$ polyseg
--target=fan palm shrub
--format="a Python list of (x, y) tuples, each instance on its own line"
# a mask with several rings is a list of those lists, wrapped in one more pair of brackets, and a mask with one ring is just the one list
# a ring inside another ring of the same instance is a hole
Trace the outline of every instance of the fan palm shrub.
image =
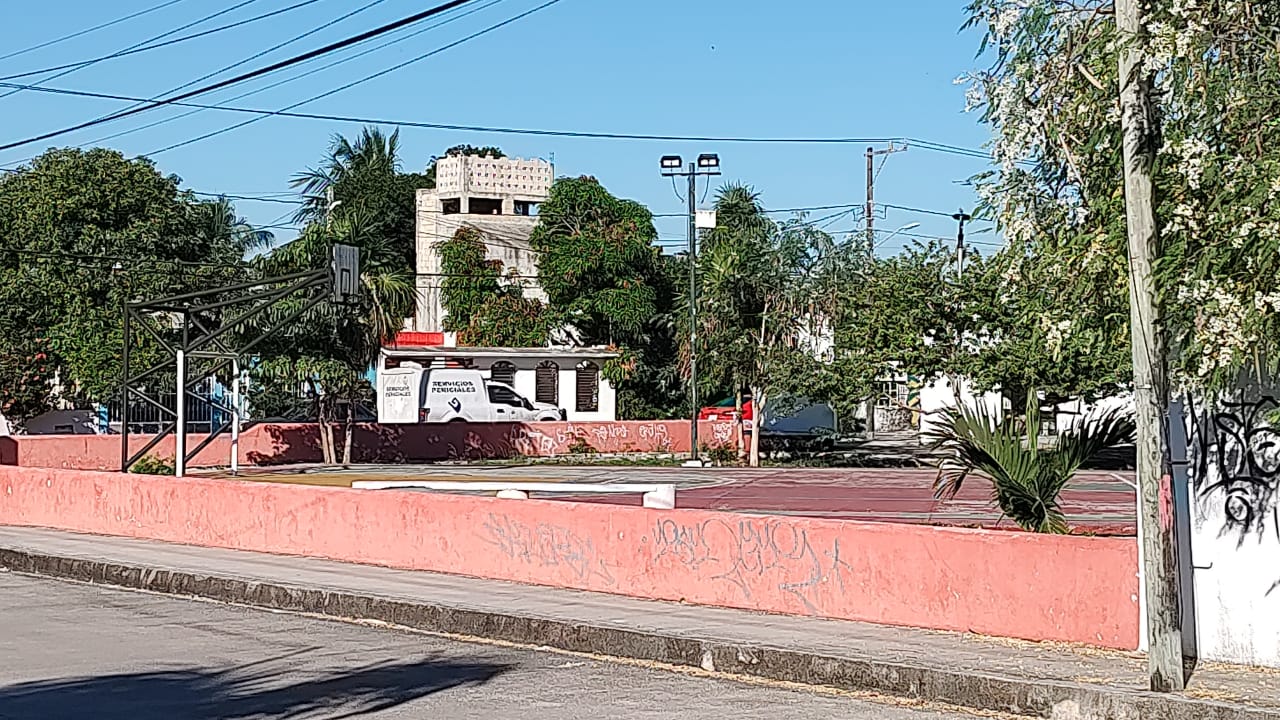
[(1135, 427), (1130, 412), (1119, 408), (1089, 413), (1061, 434), (1053, 447), (1041, 448), (1037, 441), (1040, 431), (1038, 408), (1029, 408), (1025, 423), (1010, 414), (999, 414), (985, 404), (969, 405), (963, 404), (937, 412), (937, 424), (925, 435), (935, 451), (943, 453), (934, 487), (936, 497), (949, 499), (957, 495), (969, 474), (975, 473), (991, 481), (993, 502), (1021, 528), (1032, 532), (1065, 534), (1070, 530), (1060, 504), (1060, 493), (1085, 463), (1107, 449), (1134, 441)]

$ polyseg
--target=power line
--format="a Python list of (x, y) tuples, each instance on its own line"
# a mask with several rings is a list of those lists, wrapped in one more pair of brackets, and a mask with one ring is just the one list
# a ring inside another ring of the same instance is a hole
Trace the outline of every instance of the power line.
[[(148, 101), (153, 102), (161, 97), (180, 91), (255, 60), (335, 25), (342, 21), (379, 4), (385, 0), (373, 0), (358, 8), (291, 38), (260, 51), (240, 60), (203, 75), (195, 79), (151, 97)], [(140, 106), (144, 103), (138, 103), (125, 110), (131, 110)]]
[(303, 0), (295, 4), (232, 23), (157, 43), (139, 46), (91, 59), (33, 70), (5, 76), (0, 76), (0, 80), (7, 80), (33, 76), (68, 69), (77, 69), (90, 65), (168, 46), (211, 35), (285, 13), (321, 1), (319, 0)]
[(0, 56), (0, 61), (9, 59), (73, 39), (103, 29), (116, 25), (141, 16), (157, 11), (184, 1), (185, 0), (168, 0), (168, 1), (95, 26), (15, 51)]
[[(263, 193), (243, 193), (213, 192), (178, 188), (179, 194), (184, 192), (202, 197), (236, 199), (245, 201), (275, 203), (294, 205), (302, 204), (304, 201), (296, 199), (289, 199), (281, 196), (293, 196), (297, 194), (291, 191)], [(0, 168), (0, 172), (12, 174), (22, 174), (22, 170), (15, 168)]]
[(212, 267), (236, 269), (244, 269), (250, 266), (246, 264), (220, 263), (141, 257), (133, 257), (41, 250), (5, 247), (0, 247), (0, 254), (8, 253), (31, 256), (46, 259), (95, 261), (125, 264), (126, 263), (147, 263), (191, 267)]
[[(842, 209), (855, 209), (861, 206), (860, 202), (859, 204), (843, 204), (812, 206), (775, 209), (771, 210), (767, 209), (763, 210), (763, 214), (774, 214)], [(687, 212), (682, 213), (668, 213), (652, 214), (651, 216), (655, 218), (676, 217), (687, 217)]]
[(942, 211), (926, 209), (897, 205), (888, 203), (878, 202), (878, 205), (888, 208), (908, 212), (952, 218), (953, 213)]
[[(396, 39), (385, 42), (360, 52), (282, 80), (239, 94), (219, 103), (214, 107), (222, 107), (226, 103), (252, 96), (301, 79), (370, 54), (379, 50), (415, 37), (432, 29), (480, 11), (505, 0), (490, 0), (490, 2), (472, 10), (456, 15), (438, 23), (432, 24)], [(97, 145), (101, 143), (185, 118), (205, 111), (206, 108), (197, 108), (171, 117), (165, 118), (136, 127), (123, 130), (96, 139), (82, 145)], [(383, 0), (377, 0), (338, 19), (339, 21)]]
[[(401, 19), (287, 59), (279, 61), (246, 73), (188, 91), (166, 101), (145, 100), (145, 105), (123, 110), (108, 116), (95, 119), (57, 130), (47, 132), (21, 140), (0, 145), (0, 151), (56, 137), (72, 132), (143, 112), (165, 104), (193, 97), (236, 84), (331, 53), (431, 17), (475, 0), (449, 0), (444, 3)], [(244, 0), (242, 5), (256, 0)]]
[[(131, 50), (160, 40), (233, 11), (257, 1), (258, 0), (242, 0), (242, 2), (165, 32), (123, 49)], [(36, 81), (35, 85), (39, 86), (49, 81), (71, 74), (84, 67), (95, 64), (93, 61), (85, 65), (65, 70), (46, 78)], [(0, 96), (0, 99), (11, 96), (21, 90), (14, 90)]]
[(186, 191), (198, 196), (206, 197), (223, 198), (259, 202), (273, 203), (293, 205), (298, 205), (303, 204), (303, 200), (292, 200), (283, 198), (273, 197), (243, 195), (230, 193), (219, 193), (190, 190)]
[[(480, 133), (640, 141), (677, 142), (709, 142), (759, 144), (859, 144), (895, 141), (917, 142), (921, 141), (902, 137), (776, 137), (708, 136), (557, 130), (437, 123), (362, 116), (299, 112), (196, 103), (169, 99), (154, 100), (155, 105), (166, 105), (245, 114), (356, 124)], [(126, 102), (148, 102), (148, 98), (61, 88), (51, 88), (4, 82), (0, 82), (0, 86), (32, 91)], [(942, 145), (926, 148), (942, 152), (953, 152)]]
[[(367, 82), (433, 56), (522, 19), (561, 1), (559, 0), (548, 0), (540, 5), (450, 43), (428, 52), (312, 97), (292, 104), (282, 110), (288, 111), (346, 90), (357, 85)], [(149, 153), (152, 156), (214, 137), (262, 120), (264, 117), (256, 117), (227, 127), (173, 144)]]

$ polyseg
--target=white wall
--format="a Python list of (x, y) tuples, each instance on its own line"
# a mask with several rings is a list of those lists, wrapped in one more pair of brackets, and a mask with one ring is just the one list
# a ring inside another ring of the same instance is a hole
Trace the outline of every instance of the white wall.
[[(516, 365), (517, 369), (514, 385), (517, 392), (528, 399), (536, 401), (536, 369), (539, 364), (548, 360), (557, 364), (559, 368), (558, 397), (557, 406), (567, 411), (567, 419), (571, 421), (612, 421), (617, 419), (617, 408), (616, 393), (611, 383), (601, 375), (599, 379), (598, 394), (598, 410), (594, 412), (581, 412), (576, 409), (576, 368), (583, 359), (572, 357), (552, 357), (542, 356), (534, 358), (482, 358), (476, 360), (476, 367), (489, 375), (493, 363), (505, 360)], [(596, 365), (603, 368), (604, 359), (592, 359)]]
[(1196, 621), (1199, 654), (1202, 659), (1280, 667), (1280, 511), (1277, 507), (1277, 484), (1280, 480), (1280, 430), (1272, 424), (1272, 414), (1280, 408), (1280, 395), (1273, 390), (1249, 389), (1228, 400), (1187, 402), (1186, 423), (1188, 443)]
[[(943, 409), (956, 406), (957, 393), (949, 377), (942, 377), (925, 384), (920, 391), (920, 402), (921, 416), (920, 421), (921, 441), (925, 442), (927, 433), (932, 430), (937, 419), (931, 414)], [(962, 378), (959, 381), (959, 399), (970, 407), (980, 401), (998, 416), (1003, 413), (1003, 398), (998, 392), (988, 392), (978, 395), (974, 394), (971, 382)]]
[[(601, 375), (598, 393), (598, 412), (580, 412), (576, 410), (576, 371), (577, 361), (569, 360), (560, 364), (560, 378), (559, 387), (560, 399), (559, 406), (568, 410), (568, 421), (613, 421), (617, 419), (616, 393), (611, 383)], [(603, 361), (596, 360), (596, 365), (603, 366)]]

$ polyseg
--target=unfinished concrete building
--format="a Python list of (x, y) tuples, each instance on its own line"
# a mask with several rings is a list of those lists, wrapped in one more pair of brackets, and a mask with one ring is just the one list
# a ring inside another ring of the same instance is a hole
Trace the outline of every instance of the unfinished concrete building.
[(416, 263), (417, 307), (412, 329), (419, 331), (434, 332), (443, 330), (444, 314), (441, 303), (441, 266), (436, 243), (451, 238), (459, 228), (466, 226), (480, 230), (485, 243), (487, 259), (502, 262), (503, 273), (524, 287), (525, 296), (545, 301), (545, 295), (538, 284), (536, 258), (529, 245), (529, 238), (537, 221), (536, 206), (547, 198), (553, 178), (553, 165), (540, 159), (501, 158), (462, 155), (439, 158), (436, 167), (436, 189), (418, 191), (416, 197)]

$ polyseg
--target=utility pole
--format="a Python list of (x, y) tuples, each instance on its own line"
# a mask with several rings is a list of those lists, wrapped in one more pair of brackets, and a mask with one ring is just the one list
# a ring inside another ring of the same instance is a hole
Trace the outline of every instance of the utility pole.
[(690, 425), (690, 439), (691, 461), (701, 464), (698, 442), (699, 395), (697, 381), (697, 358), (698, 354), (697, 335), (697, 268), (696, 201), (696, 165), (690, 161), (686, 172), (688, 176), (687, 197), (688, 208), (687, 229), (688, 255), (690, 264), (689, 283), (690, 359), (690, 386), (689, 390), (692, 406)]
[[(866, 227), (866, 239), (868, 260), (874, 260), (875, 247), (874, 222), (875, 215), (874, 202), (874, 192), (875, 174), (874, 161), (876, 156), (905, 151), (907, 146), (898, 147), (891, 141), (886, 149), (878, 150), (870, 146), (866, 148), (866, 200), (864, 208), (864, 212)], [(865, 433), (868, 440), (874, 439), (875, 433), (875, 411), (877, 398), (874, 384), (872, 392), (865, 405)]]
[(964, 231), (965, 223), (973, 218), (961, 208), (958, 213), (952, 215), (952, 218), (958, 221), (958, 229), (956, 245), (957, 277), (957, 281), (961, 278), (963, 273), (966, 249), (964, 243)]
[(702, 466), (698, 441), (698, 422), (699, 412), (697, 376), (697, 234), (696, 180), (699, 175), (711, 176), (720, 174), (719, 157), (714, 154), (704, 153), (698, 156), (697, 161), (688, 163), (687, 169), (682, 171), (683, 160), (676, 155), (663, 156), (660, 160), (662, 175), (671, 177), (683, 175), (688, 179), (687, 191), (688, 215), (687, 219), (689, 271), (690, 371), (689, 394), (692, 405), (690, 423), (690, 464)]
[(1169, 693), (1185, 689), (1180, 601), (1180, 592), (1168, 427), (1169, 393), (1166, 368), (1164, 332), (1152, 270), (1162, 251), (1153, 208), (1153, 170), (1159, 133), (1152, 103), (1152, 74), (1143, 68), (1144, 52), (1138, 44), (1143, 23), (1140, 0), (1116, 0), (1115, 11), (1121, 46), (1119, 77), (1130, 282), (1131, 337), (1133, 364), (1139, 518), (1142, 528), (1142, 559), (1145, 582), (1150, 690)]

